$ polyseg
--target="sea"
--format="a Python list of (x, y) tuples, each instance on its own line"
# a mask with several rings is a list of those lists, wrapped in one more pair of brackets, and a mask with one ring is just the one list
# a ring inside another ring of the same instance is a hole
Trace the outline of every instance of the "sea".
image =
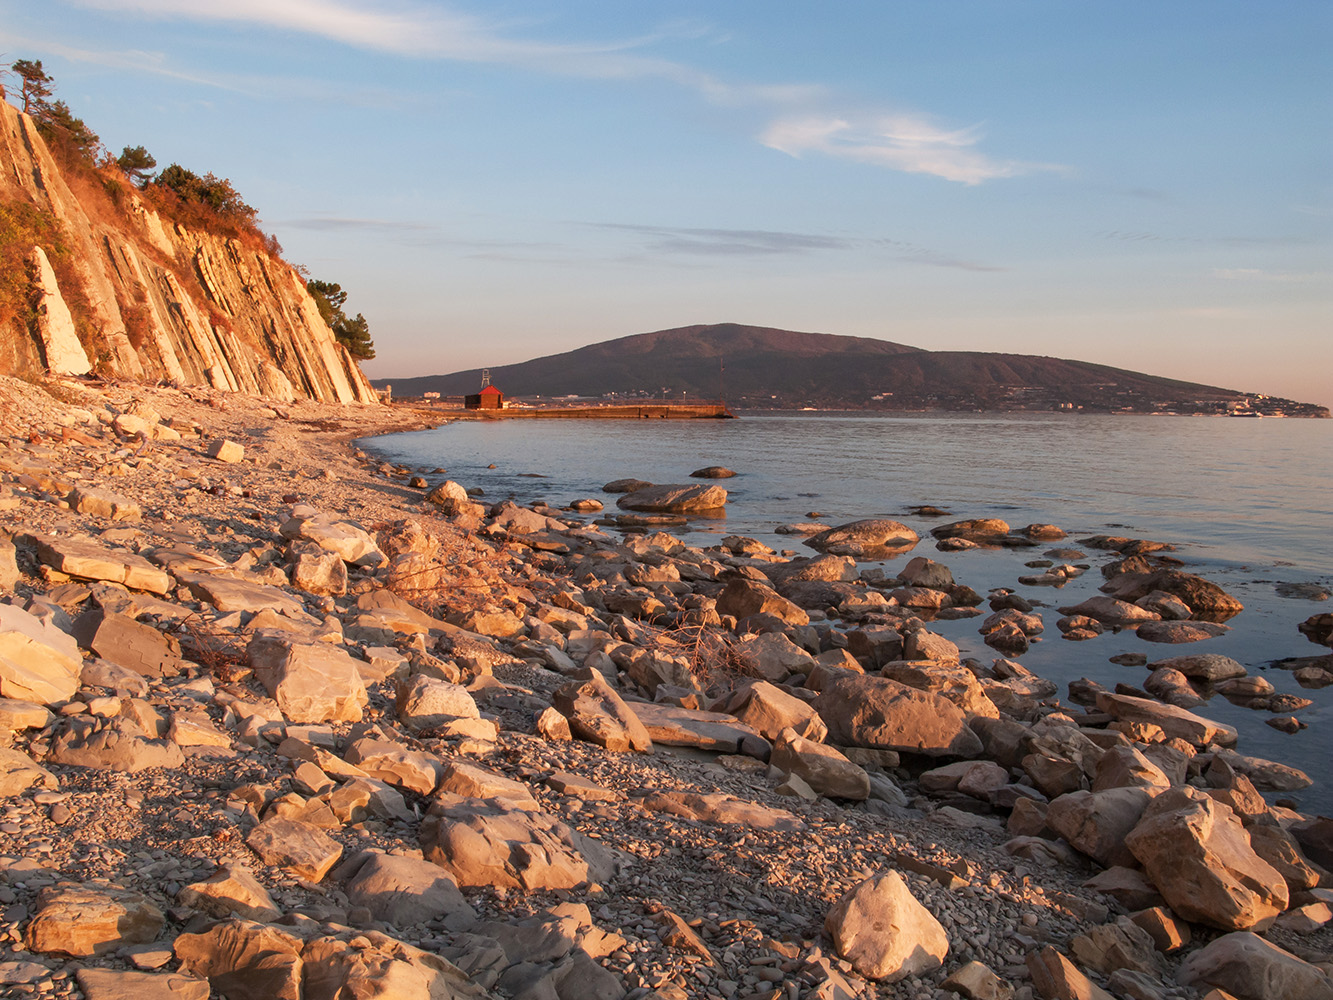
[[(1333, 592), (1333, 420), (1044, 413), (924, 413), (881, 415), (834, 412), (741, 412), (736, 420), (457, 420), (433, 429), (365, 439), (360, 444), (375, 455), (483, 491), (480, 501), (545, 502), (556, 508), (589, 496), (603, 501), (614, 516), (616, 498), (600, 488), (611, 480), (632, 477), (656, 483), (689, 483), (691, 471), (720, 464), (738, 473), (717, 482), (730, 493), (724, 517), (694, 520), (669, 532), (693, 546), (717, 545), (725, 535), (746, 535), (792, 555), (814, 555), (799, 535), (777, 533), (778, 527), (815, 518), (829, 526), (869, 517), (893, 517), (923, 536), (913, 551), (878, 564), (888, 576), (917, 554), (948, 564), (955, 579), (984, 595), (993, 588), (1011, 587), (1038, 606), (1047, 630), (1019, 662), (1059, 685), (1064, 698), (1070, 681), (1086, 677), (1112, 688), (1118, 681), (1141, 687), (1148, 670), (1109, 662), (1118, 653), (1144, 653), (1153, 661), (1188, 653), (1220, 652), (1312, 705), (1294, 714), (1308, 727), (1289, 735), (1265, 724), (1270, 715), (1214, 695), (1195, 712), (1239, 729), (1238, 752), (1300, 767), (1315, 780), (1310, 788), (1266, 797), (1295, 799), (1302, 811), (1333, 815), (1333, 688), (1303, 689), (1276, 661), (1329, 654), (1296, 629), (1312, 615), (1333, 610), (1333, 601), (1281, 596), (1279, 584), (1306, 584)], [(1146, 642), (1128, 630), (1079, 643), (1060, 638), (1057, 609), (1094, 596), (1104, 579), (1098, 569), (1116, 555), (1077, 544), (1078, 539), (1106, 533), (1170, 543), (1186, 569), (1216, 583), (1246, 605), (1223, 637), (1178, 646)], [(1032, 523), (1057, 524), (1069, 538), (1032, 549), (936, 550), (929, 529), (949, 520), (997, 516), (1016, 528)], [(1041, 572), (1024, 564), (1057, 547), (1084, 551), (1089, 569), (1059, 589), (1020, 585), (1017, 577)], [(956, 643), (963, 654), (989, 662), (999, 655), (983, 643), (978, 619), (934, 622), (930, 627)], [(948, 517), (919, 517), (910, 510), (923, 504), (945, 509)]]

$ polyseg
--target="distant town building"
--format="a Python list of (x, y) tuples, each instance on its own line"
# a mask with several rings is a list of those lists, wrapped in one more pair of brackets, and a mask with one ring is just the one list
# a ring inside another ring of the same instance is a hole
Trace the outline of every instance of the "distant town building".
[(503, 409), (505, 405), (504, 395), (495, 385), (486, 385), (478, 393), (465, 396), (464, 401), (465, 409), (480, 410)]

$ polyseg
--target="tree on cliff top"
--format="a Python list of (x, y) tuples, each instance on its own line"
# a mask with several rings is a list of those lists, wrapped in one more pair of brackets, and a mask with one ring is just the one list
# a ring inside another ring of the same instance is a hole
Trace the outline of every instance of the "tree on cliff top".
[(143, 145), (133, 147), (125, 146), (121, 155), (116, 160), (117, 166), (141, 187), (147, 186), (151, 179), (151, 172), (158, 165), (155, 159)]
[(315, 302), (322, 317), (332, 330), (336, 338), (353, 356), (366, 361), (375, 357), (375, 353), (367, 322), (362, 314), (358, 313), (354, 319), (349, 319), (343, 310), (347, 295), (339, 284), (312, 279), (307, 284), (307, 288)]
[(43, 71), (42, 61), (18, 60), (12, 64), (12, 71), (20, 77), (21, 83), (22, 112), (33, 115), (39, 112), (46, 104), (52, 93), (53, 79)]
[(67, 158), (91, 166), (96, 162), (101, 148), (100, 138), (84, 122), (75, 115), (64, 101), (52, 101), (54, 81), (44, 70), (41, 61), (17, 60), (10, 69), (21, 81), (22, 111), (33, 118), (39, 131), (54, 150), (65, 154)]

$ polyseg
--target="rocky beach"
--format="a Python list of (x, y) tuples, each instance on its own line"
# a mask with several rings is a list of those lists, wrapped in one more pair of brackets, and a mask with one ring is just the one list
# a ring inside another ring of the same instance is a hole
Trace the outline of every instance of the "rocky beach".
[[(1171, 644), (1224, 629), (1240, 602), (1177, 564), (1161, 541), (1066, 537), (1059, 527), (980, 519), (939, 523), (928, 538), (893, 520), (795, 526), (786, 554), (743, 536), (696, 548), (670, 534), (682, 518), (726, 504), (724, 469), (682, 485), (625, 482), (557, 507), (496, 502), (434, 470), (393, 466), (358, 449), (352, 440), (429, 422), (410, 408), (272, 400), (221, 391), (84, 380), (0, 380), (1, 549), (0, 660), (0, 983), (5, 995), (104, 998), (436, 998), (797, 1000), (801, 998), (1332, 998), (1333, 826), (1282, 797), (1309, 782), (1296, 768), (1247, 755), (1234, 730), (1195, 711), (1201, 686), (1227, 687), (1295, 726), (1300, 706), (1224, 655), (1163, 650), (1141, 688), (1080, 683), (1063, 692), (1018, 662), (1033, 639), (1084, 641), (1112, 629), (1149, 629)], [(1006, 590), (978, 593), (946, 565), (951, 553), (978, 545), (1011, 549), (1018, 569), (1043, 556), (1033, 575), (1102, 575), (1104, 595), (1053, 612)], [(931, 622), (975, 616), (994, 659), (965, 659)], [(1326, 654), (1298, 666), (1313, 686), (1333, 678)], [(892, 576), (864, 564), (915, 545)], [(1328, 615), (1311, 615), (1304, 628), (1327, 645)]]

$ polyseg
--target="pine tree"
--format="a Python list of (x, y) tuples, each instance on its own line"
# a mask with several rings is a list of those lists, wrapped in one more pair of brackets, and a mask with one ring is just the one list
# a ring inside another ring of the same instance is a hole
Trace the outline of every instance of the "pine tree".
[(133, 147), (125, 146), (121, 155), (117, 159), (117, 165), (141, 187), (145, 186), (151, 178), (151, 172), (157, 165), (155, 158), (149, 153), (143, 145)]
[(327, 282), (312, 278), (307, 283), (307, 287), (322, 317), (332, 330), (336, 338), (353, 356), (363, 360), (374, 359), (375, 353), (367, 322), (362, 314), (358, 313), (354, 319), (348, 319), (342, 308), (346, 301), (347, 294), (338, 283)]
[(12, 70), (20, 77), (21, 83), (22, 111), (27, 114), (36, 114), (44, 109), (52, 93), (53, 79), (43, 71), (42, 61), (19, 60), (12, 64)]

